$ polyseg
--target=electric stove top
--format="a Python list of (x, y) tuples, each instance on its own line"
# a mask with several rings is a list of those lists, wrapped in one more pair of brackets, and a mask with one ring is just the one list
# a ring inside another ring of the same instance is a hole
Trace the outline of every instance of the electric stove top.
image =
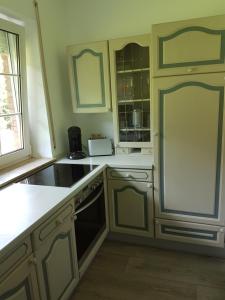
[(70, 187), (76, 183), (85, 176), (97, 167), (96, 165), (69, 164), (63, 164), (59, 163), (59, 164), (56, 163), (54, 164), (34, 173), (33, 175), (29, 176), (18, 183), (36, 185), (54, 186), (63, 187)]

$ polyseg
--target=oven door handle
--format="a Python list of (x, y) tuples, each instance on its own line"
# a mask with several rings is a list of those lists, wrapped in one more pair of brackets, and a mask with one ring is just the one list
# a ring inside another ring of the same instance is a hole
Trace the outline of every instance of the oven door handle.
[(90, 206), (95, 202), (96, 202), (99, 197), (102, 193), (104, 189), (104, 186), (102, 186), (101, 190), (99, 192), (91, 201), (81, 208), (76, 211), (75, 212), (75, 216), (76, 216), (81, 212)]

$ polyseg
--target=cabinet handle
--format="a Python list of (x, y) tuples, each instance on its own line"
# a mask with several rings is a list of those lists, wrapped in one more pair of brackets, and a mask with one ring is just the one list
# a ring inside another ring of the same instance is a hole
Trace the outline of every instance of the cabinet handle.
[(77, 220), (77, 217), (75, 212), (73, 212), (71, 216), (71, 219), (72, 221)]
[(56, 225), (58, 226), (62, 224), (63, 224), (63, 219), (60, 217), (56, 219)]
[(158, 132), (154, 132), (153, 136), (154, 134), (154, 137), (158, 137), (159, 135), (159, 133)]
[(71, 217), (72, 220), (77, 220), (77, 217), (76, 212), (74, 212)]
[(133, 176), (130, 174), (126, 174), (125, 178), (126, 177), (127, 178), (131, 178), (132, 180)]
[(188, 73), (192, 73), (195, 69), (196, 68), (188, 68), (187, 71)]
[(36, 265), (37, 263), (37, 259), (35, 257), (31, 257), (28, 261), (28, 262), (31, 266), (32, 263), (32, 265)]

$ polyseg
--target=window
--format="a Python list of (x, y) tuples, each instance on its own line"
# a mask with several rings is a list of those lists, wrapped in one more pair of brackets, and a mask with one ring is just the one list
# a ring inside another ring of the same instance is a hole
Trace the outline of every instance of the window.
[(25, 49), (24, 32), (23, 27), (4, 20), (0, 20), (0, 166), (8, 164), (27, 156), (29, 153), (26, 118), (27, 113), (26, 92), (25, 60)]

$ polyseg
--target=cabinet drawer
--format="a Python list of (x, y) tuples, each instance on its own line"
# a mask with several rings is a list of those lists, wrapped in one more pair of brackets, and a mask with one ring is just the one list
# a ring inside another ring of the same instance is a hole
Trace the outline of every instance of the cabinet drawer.
[(148, 170), (128, 169), (113, 169), (109, 168), (107, 172), (107, 175), (108, 179), (117, 179), (130, 180), (141, 181), (145, 181), (152, 182), (152, 170)]
[(52, 216), (45, 222), (36, 230), (34, 231), (33, 235), (33, 239), (35, 250), (47, 239), (55, 233), (60, 225), (64, 224), (66, 221), (70, 219), (72, 214), (74, 210), (74, 205), (72, 201), (70, 203), (66, 205)]
[(183, 222), (166, 220), (156, 219), (155, 223), (156, 233), (156, 239), (162, 239), (175, 241), (187, 243), (197, 244), (216, 247), (224, 248), (224, 228), (216, 226), (201, 224)]
[(32, 252), (31, 242), (30, 237), (27, 237), (25, 240), (19, 243), (15, 246), (11, 248), (7, 254), (0, 259), (0, 279), (4, 274), (4, 278), (6, 274), (7, 276), (8, 271), (10, 271), (14, 268), (23, 260), (29, 256)]

